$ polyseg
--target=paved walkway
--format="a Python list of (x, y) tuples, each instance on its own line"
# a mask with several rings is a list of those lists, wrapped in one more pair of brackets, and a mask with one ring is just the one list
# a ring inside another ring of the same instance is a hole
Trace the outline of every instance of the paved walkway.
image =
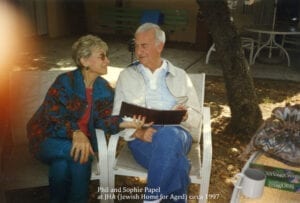
[[(27, 50), (27, 52), (22, 54), (20, 62), (14, 67), (20, 69), (41, 69), (60, 68), (74, 66), (71, 56), (71, 44), (78, 38), (72, 37), (68, 38), (50, 39), (45, 37), (32, 42), (35, 45), (36, 49)], [(167, 45), (162, 55), (173, 63), (189, 72), (204, 72), (208, 75), (214, 75), (218, 76), (222, 75), (221, 67), (216, 62), (216, 54), (213, 52), (210, 58), (210, 64), (205, 64), (205, 52), (198, 51), (188, 45), (180, 46), (176, 46), (172, 45), (173, 48)], [(288, 67), (285, 61), (277, 65), (268, 65), (257, 62), (250, 67), (254, 78), (263, 78), (281, 80), (288, 80), (300, 82), (300, 52), (297, 53), (290, 53), (291, 59), (291, 67)], [(126, 40), (110, 39), (102, 38), (109, 44), (109, 57), (111, 66), (122, 68), (127, 66), (131, 61), (131, 53), (129, 52)]]

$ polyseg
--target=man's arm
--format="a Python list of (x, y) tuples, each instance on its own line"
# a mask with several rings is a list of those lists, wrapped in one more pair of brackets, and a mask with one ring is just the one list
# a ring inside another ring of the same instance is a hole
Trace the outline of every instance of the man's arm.
[(119, 115), (122, 101), (126, 100), (125, 99), (125, 95), (121, 92), (123, 92), (123, 88), (125, 84), (126, 85), (124, 80), (122, 76), (121, 77), (122, 72), (118, 78), (115, 90), (114, 102), (113, 107), (112, 115)]
[(154, 128), (150, 127), (147, 128), (139, 129), (134, 132), (132, 136), (135, 138), (137, 138), (145, 142), (152, 142), (152, 140), (153, 134), (157, 131)]
[(191, 80), (187, 74), (186, 73), (187, 80), (186, 78), (187, 92), (187, 98), (188, 98), (185, 105), (186, 106), (188, 111), (187, 112), (188, 116), (186, 120), (183, 122), (182, 123), (184, 126), (189, 127), (198, 128), (201, 120), (201, 108), (196, 90), (195, 89)]
[[(122, 87), (126, 87), (126, 82), (122, 73), (123, 72), (121, 72), (117, 81), (115, 91), (114, 101), (112, 115), (119, 115), (122, 101), (126, 100), (125, 99), (125, 94), (124, 96), (123, 91), (127, 91), (122, 89), (124, 88)], [(132, 135), (137, 131), (134, 129), (127, 128), (129, 129), (125, 129), (119, 132), (120, 136), (124, 138), (124, 140), (129, 141), (130, 141), (136, 138)]]

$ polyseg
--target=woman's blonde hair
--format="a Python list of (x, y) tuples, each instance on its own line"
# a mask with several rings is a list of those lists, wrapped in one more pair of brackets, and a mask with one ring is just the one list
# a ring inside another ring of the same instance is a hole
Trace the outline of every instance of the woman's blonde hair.
[(99, 49), (103, 50), (106, 55), (108, 51), (108, 47), (106, 43), (99, 37), (92, 35), (87, 35), (80, 37), (72, 46), (72, 57), (75, 63), (79, 68), (83, 68), (83, 66), (80, 61), (81, 58), (86, 58), (90, 56), (91, 56), (93, 49)]

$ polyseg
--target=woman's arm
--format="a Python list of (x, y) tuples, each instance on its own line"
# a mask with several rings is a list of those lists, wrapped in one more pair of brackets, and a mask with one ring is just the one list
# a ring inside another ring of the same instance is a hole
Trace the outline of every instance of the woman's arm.
[(43, 103), (44, 107), (44, 116), (54, 128), (50, 136), (70, 138), (71, 139), (74, 131), (79, 130), (79, 125), (78, 127), (77, 121), (80, 115), (79, 114), (85, 109), (86, 103), (82, 99), (68, 91), (71, 91), (62, 83), (62, 79), (58, 78), (53, 84), (48, 91), (45, 99)]

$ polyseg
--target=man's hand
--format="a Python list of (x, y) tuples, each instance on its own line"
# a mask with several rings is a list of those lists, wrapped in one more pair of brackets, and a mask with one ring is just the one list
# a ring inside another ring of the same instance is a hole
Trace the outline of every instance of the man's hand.
[[(172, 109), (177, 110), (187, 110), (186, 106), (182, 105), (184, 104), (181, 104), (177, 105)], [(183, 116), (182, 121), (183, 122), (187, 120), (188, 118), (188, 111), (185, 112), (187, 113)]]
[(91, 145), (89, 140), (86, 136), (82, 131), (78, 130), (73, 133), (72, 149), (71, 150), (70, 154), (73, 158), (75, 162), (79, 160), (80, 164), (85, 163), (88, 161), (90, 153), (92, 155), (94, 155), (94, 152)]
[(136, 130), (134, 134), (132, 135), (135, 137), (145, 142), (152, 142), (152, 140), (153, 134), (157, 131), (154, 128), (150, 127), (146, 128)]

